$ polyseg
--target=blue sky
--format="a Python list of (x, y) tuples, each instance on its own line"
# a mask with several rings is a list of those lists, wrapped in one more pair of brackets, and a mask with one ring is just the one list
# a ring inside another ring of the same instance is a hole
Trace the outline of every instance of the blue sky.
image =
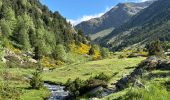
[(117, 4), (121, 2), (136, 2), (147, 1), (145, 0), (40, 0), (42, 3), (48, 6), (50, 10), (55, 11), (59, 11), (61, 15), (62, 15), (67, 19), (69, 20), (74, 24), (80, 23), (81, 21), (85, 21), (95, 17), (99, 17), (107, 11)]

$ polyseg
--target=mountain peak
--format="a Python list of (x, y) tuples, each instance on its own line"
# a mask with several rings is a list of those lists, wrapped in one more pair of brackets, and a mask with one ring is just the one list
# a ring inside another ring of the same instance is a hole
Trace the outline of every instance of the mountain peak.
[(107, 12), (102, 16), (98, 18), (94, 18), (90, 20), (86, 21), (83, 22), (77, 25), (76, 26), (77, 29), (81, 29), (86, 35), (89, 34), (94, 34), (103, 30), (111, 28), (116, 28), (120, 26), (127, 21), (134, 15), (136, 14), (143, 9), (149, 6), (152, 2), (146, 1), (148, 2), (134, 3), (120, 3), (118, 4), (109, 11)]
[(159, 39), (163, 41), (168, 41), (170, 40), (169, 36), (170, 36), (169, 30), (170, 16), (170, 1), (168, 0), (157, 0), (147, 8), (140, 12), (134, 16), (128, 21), (119, 27), (117, 28), (108, 35), (106, 36), (102, 39), (99, 41), (102, 41), (101, 44), (108, 45), (115, 50), (124, 49), (122, 48), (130, 46), (135, 45), (140, 45), (140, 44), (144, 45), (156, 39)]

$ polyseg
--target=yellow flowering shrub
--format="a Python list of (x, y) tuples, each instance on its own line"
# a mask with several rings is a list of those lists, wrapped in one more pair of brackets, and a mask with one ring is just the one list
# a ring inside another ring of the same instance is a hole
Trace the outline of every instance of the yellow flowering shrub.
[[(88, 54), (91, 47), (91, 46), (81, 43), (80, 46), (78, 46), (73, 43), (74, 44), (70, 44), (69, 46), (72, 52), (74, 52), (80, 54)], [(93, 60), (97, 60), (101, 59), (101, 57), (100, 50), (97, 49), (93, 51), (96, 53), (93, 55), (92, 54), (92, 58)]]
[(41, 63), (43, 67), (55, 67), (56, 66), (55, 61), (51, 59), (48, 57), (43, 56), (42, 60), (41, 58)]
[(79, 53), (82, 54), (88, 54), (89, 51), (91, 47), (85, 44), (82, 44), (82, 42), (79, 48)]
[(13, 50), (16, 54), (20, 54), (21, 52), (21, 50), (16, 48), (12, 48), (12, 52)]
[(61, 60), (56, 60), (56, 65), (64, 65), (64, 62), (60, 61)]
[(93, 56), (92, 54), (92, 59), (95, 60), (100, 60), (101, 59), (101, 55), (99, 50), (95, 50), (95, 54)]
[(75, 43), (71, 44), (69, 46), (72, 52), (78, 53), (81, 54), (88, 54), (89, 51), (91, 47), (88, 45), (81, 43), (80, 46), (75, 45)]
[(144, 57), (147, 57), (148, 56), (148, 52), (142, 51), (140, 51), (139, 54)]

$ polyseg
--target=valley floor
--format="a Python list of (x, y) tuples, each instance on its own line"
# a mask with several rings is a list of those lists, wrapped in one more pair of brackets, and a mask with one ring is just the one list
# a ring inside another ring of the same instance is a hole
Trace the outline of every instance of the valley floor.
[(65, 84), (69, 78), (72, 80), (79, 78), (83, 80), (89, 79), (92, 76), (99, 75), (97, 74), (104, 72), (102, 73), (107, 74), (111, 76), (112, 76), (112, 78), (110, 82), (112, 83), (117, 80), (126, 75), (130, 73), (129, 72), (133, 71), (138, 64), (143, 60), (146, 58), (140, 57), (137, 58), (127, 58), (121, 59), (115, 58), (111, 59), (107, 59), (95, 61), (85, 62), (87, 63), (73, 64), (64, 66), (56, 68), (56, 69), (51, 72), (51, 71), (44, 72), (43, 76), (43, 80), (59, 83), (61, 83)]
[[(84, 63), (78, 64), (65, 65), (65, 66), (58, 67), (52, 71), (44, 71), (42, 76), (44, 81), (48, 81), (52, 82), (65, 84), (70, 77), (73, 81), (76, 78), (81, 78), (79, 79), (85, 80), (92, 76), (94, 76), (102, 72), (104, 73), (112, 76), (112, 78), (109, 83), (109, 86), (111, 86), (110, 84), (115, 82), (119, 79), (133, 71), (133, 70), (141, 61), (145, 59), (146, 58), (139, 57), (137, 58), (129, 58), (119, 59), (117, 58), (100, 60), (98, 61), (92, 61)], [(42, 100), (46, 98), (50, 95), (48, 90), (45, 88), (40, 90), (36, 90), (30, 89), (29, 83), (28, 80), (30, 76), (31, 78), (31, 73), (35, 71), (31, 69), (13, 68), (9, 68), (7, 72), (8, 72), (9, 79), (8, 84), (15, 89), (16, 89), (20, 92), (19, 94), (21, 95), (18, 95), (14, 93), (13, 96), (17, 96), (22, 100)], [(4, 71), (3, 67), (0, 68), (1, 76), (2, 76), (4, 72)], [(1, 81), (2, 80), (2, 77), (0, 77)], [(0, 81), (1, 82), (3, 83), (4, 82)]]

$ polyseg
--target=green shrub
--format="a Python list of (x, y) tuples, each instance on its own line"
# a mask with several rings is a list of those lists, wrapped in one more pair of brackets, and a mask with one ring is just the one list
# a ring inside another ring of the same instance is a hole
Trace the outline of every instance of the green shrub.
[(163, 56), (164, 55), (162, 46), (160, 40), (157, 40), (151, 43), (147, 46), (148, 50), (150, 56), (154, 55), (159, 56)]
[(108, 58), (110, 55), (109, 49), (107, 48), (101, 48), (100, 51), (102, 58)]
[(31, 80), (30, 79), (30, 84), (33, 89), (39, 89), (43, 87), (43, 83), (41, 75), (42, 71), (42, 69), (41, 68), (37, 68), (36, 70), (37, 71), (33, 73), (33, 76)]
[(80, 95), (81, 94), (83, 94), (81, 92), (83, 88), (84, 88), (86, 84), (85, 81), (80, 80), (82, 79), (77, 78), (73, 81), (71, 81), (71, 79), (68, 80), (66, 84), (66, 89), (70, 91), (73, 96), (76, 97)]
[(95, 76), (94, 78), (99, 80), (106, 81), (106, 82), (110, 80), (111, 77), (103, 73), (99, 73), (101, 74)]
[(72, 82), (70, 78), (66, 83), (66, 89), (70, 91), (73, 96), (76, 97), (80, 95), (84, 94), (95, 88), (100, 86), (105, 87), (107, 86), (107, 81), (109, 81), (110, 77), (104, 74), (105, 73), (100, 73), (100, 74), (94, 77), (89, 78), (88, 80), (84, 81), (78, 78), (77, 78), (73, 81)]

